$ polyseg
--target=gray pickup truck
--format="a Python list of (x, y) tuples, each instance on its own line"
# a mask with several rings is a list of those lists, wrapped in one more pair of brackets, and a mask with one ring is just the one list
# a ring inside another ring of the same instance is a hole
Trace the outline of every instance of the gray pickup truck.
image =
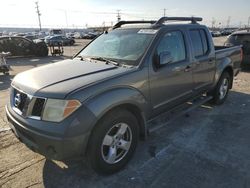
[(134, 152), (139, 138), (145, 138), (152, 127), (150, 122), (158, 116), (201, 96), (203, 102), (211, 100), (216, 104), (222, 104), (225, 100), (229, 90), (232, 86), (234, 77), (239, 73), (241, 60), (241, 46), (229, 47), (214, 47), (211, 35), (207, 27), (197, 23), (202, 18), (190, 17), (164, 17), (156, 21), (123, 21), (116, 24), (113, 29), (104, 33), (81, 50), (74, 58), (32, 69), (19, 74), (13, 79), (10, 90), (10, 100), (6, 106), (6, 113), (12, 129), (16, 136), (31, 149), (51, 159), (62, 160), (68, 158), (79, 157), (88, 160), (93, 169), (100, 173), (114, 173), (126, 165)]

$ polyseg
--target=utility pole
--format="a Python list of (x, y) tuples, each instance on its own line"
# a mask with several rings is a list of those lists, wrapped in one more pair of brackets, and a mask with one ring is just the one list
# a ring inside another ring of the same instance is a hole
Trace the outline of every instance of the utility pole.
[(122, 10), (117, 10), (117, 22), (120, 22), (121, 21), (121, 17), (120, 12)]
[(227, 27), (228, 29), (230, 24), (231, 18), (231, 16), (229, 16), (227, 20)]
[(164, 12), (163, 16), (166, 17), (166, 8), (162, 9), (164, 10)]
[(64, 10), (66, 23), (67, 29), (68, 27), (68, 21), (67, 10)]
[(40, 32), (41, 30), (41, 22), (40, 18), (41, 14), (39, 9), (38, 0), (36, 3), (35, 1), (36, 7), (35, 6), (37, 14), (38, 16), (39, 26)]
[(214, 28), (216, 23), (216, 22), (215, 18), (212, 18), (212, 28)]
[(249, 26), (250, 28), (250, 15), (248, 18), (248, 29), (250, 29)]

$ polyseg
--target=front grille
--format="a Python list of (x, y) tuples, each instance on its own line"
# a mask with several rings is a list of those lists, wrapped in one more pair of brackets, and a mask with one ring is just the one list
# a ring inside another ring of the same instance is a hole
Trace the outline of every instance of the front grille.
[(14, 89), (13, 96), (14, 97), (13, 100), (13, 106), (18, 109), (19, 109), (22, 113), (24, 109), (27, 101), (27, 94), (24, 93), (16, 89)]
[(31, 115), (34, 116), (36, 116), (41, 117), (43, 109), (45, 103), (45, 99), (41, 98), (36, 98), (32, 111)]
[(24, 117), (29, 117), (35, 119), (40, 119), (42, 115), (42, 114), (46, 99), (45, 98), (35, 97), (34, 97), (19, 90), (14, 88), (12, 88), (11, 97), (11, 105), (15, 112)]

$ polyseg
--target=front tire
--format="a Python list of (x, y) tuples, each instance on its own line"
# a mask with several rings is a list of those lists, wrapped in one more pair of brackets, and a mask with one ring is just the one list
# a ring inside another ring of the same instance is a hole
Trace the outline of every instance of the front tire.
[(126, 110), (121, 109), (114, 111), (109, 113), (103, 118), (99, 122), (94, 129), (89, 141), (87, 155), (88, 160), (91, 166), (97, 173), (106, 174), (111, 174), (116, 172), (122, 169), (128, 162), (131, 158), (136, 148), (137, 143), (138, 139), (138, 123), (136, 118), (133, 114)]
[(212, 103), (218, 105), (223, 104), (226, 99), (227, 98), (230, 86), (232, 80), (228, 72), (223, 72), (220, 78), (216, 87), (213, 91), (208, 94), (213, 96)]

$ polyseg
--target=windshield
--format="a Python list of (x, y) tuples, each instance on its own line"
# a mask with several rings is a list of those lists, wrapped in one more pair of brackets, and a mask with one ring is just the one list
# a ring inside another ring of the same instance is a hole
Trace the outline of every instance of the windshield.
[(156, 33), (144, 32), (140, 32), (143, 30), (137, 29), (124, 29), (120, 30), (114, 30), (108, 33), (103, 34), (86, 47), (78, 56), (91, 58), (92, 57), (100, 57), (116, 61), (123, 64), (123, 63), (134, 66), (138, 65), (142, 56), (152, 40)]

